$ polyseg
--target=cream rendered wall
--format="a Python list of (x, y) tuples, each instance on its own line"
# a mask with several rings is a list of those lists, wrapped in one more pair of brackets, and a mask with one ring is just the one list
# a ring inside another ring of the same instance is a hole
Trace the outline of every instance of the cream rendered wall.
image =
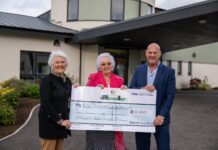
[(47, 38), (39, 36), (23, 35), (14, 34), (6, 33), (1, 33), (0, 38), (0, 43), (1, 47), (0, 52), (0, 62), (1, 60), (0, 66), (1, 70), (0, 75), (0, 82), (15, 76), (19, 78), (20, 76), (20, 51), (23, 50), (29, 51), (46, 52), (51, 52), (51, 50), (58, 49), (63, 50), (69, 57), (69, 65), (66, 72), (68, 74), (73, 75), (77, 78), (79, 78), (79, 56), (80, 54), (78, 45), (66, 45), (63, 40), (60, 39), (61, 46), (57, 48), (53, 46), (53, 38)]
[[(218, 70), (218, 65), (214, 64), (195, 63), (192, 63), (192, 75), (188, 75), (188, 62), (182, 62), (182, 73), (181, 75), (177, 75), (177, 68), (178, 62), (176, 61), (172, 61), (172, 68), (175, 69), (176, 81), (176, 86), (178, 89), (183, 88), (185, 87), (183, 86), (189, 86), (190, 79), (196, 77), (202, 79), (200, 80), (204, 80), (205, 76), (206, 78), (207, 76), (208, 82), (212, 87), (218, 87), (218, 82), (217, 78)], [(167, 63), (166, 61), (162, 61), (164, 62), (162, 63), (166, 65)]]
[[(51, 19), (52, 23), (53, 23), (60, 26), (76, 30), (80, 31), (81, 30), (88, 29), (92, 28), (109, 24), (114, 23), (115, 22), (109, 21), (77, 21), (67, 22), (67, 0), (52, 0), (51, 3)], [(153, 6), (155, 6), (155, 0), (141, 0)], [(156, 7), (153, 7), (153, 11), (154, 13), (154, 8)]]
[[(176, 51), (168, 52), (162, 55), (164, 60), (183, 61), (190, 61), (192, 62), (203, 63), (218, 64), (218, 50), (217, 52), (218, 46), (218, 42), (215, 43), (207, 44), (199, 46), (183, 49), (180, 49)], [(197, 54), (196, 55), (196, 57), (193, 57), (193, 53)]]
[[(186, 62), (182, 62), (182, 73), (181, 75), (177, 75), (178, 66), (177, 68), (178, 62), (173, 62), (172, 60), (172, 67), (175, 71), (176, 81), (176, 87), (177, 89), (184, 88), (184, 86), (188, 86), (187, 87), (189, 86), (189, 82), (192, 77), (193, 76), (188, 75), (188, 63)], [(167, 65), (167, 62), (165, 61), (161, 62), (166, 65)]]
[(60, 26), (76, 30), (81, 31), (79, 30), (93, 28), (95, 27), (104, 25), (109, 24), (114, 22), (106, 21), (77, 21), (67, 22), (67, 0), (52, 0), (51, 3), (51, 17), (52, 23), (56, 24)]
[(88, 77), (90, 73), (95, 73), (97, 71), (96, 66), (96, 59), (98, 55), (98, 45), (83, 45), (82, 48), (82, 57), (81, 74), (81, 85), (86, 85), (87, 81), (88, 81)]
[(93, 28), (100, 26), (101, 26), (113, 23), (114, 22), (104, 21), (78, 21), (74, 22), (69, 22), (63, 23), (63, 25), (61, 26), (72, 29), (79, 31), (88, 29)]
[(205, 77), (206, 76), (207, 76), (208, 82), (212, 87), (218, 87), (218, 82), (217, 78), (218, 72), (218, 65), (216, 64), (208, 64), (194, 63), (193, 66), (193, 75), (191, 76), (196, 77), (197, 77), (201, 79), (202, 81)]
[[(185, 72), (181, 75), (177, 75), (176, 73), (177, 84), (177, 88), (181, 88), (181, 84), (185, 83), (185, 82), (189, 83), (191, 76), (188, 76), (187, 73), (188, 67), (187, 62), (192, 62), (192, 73), (192, 77), (197, 77), (203, 80), (205, 76), (207, 76), (209, 81), (208, 81), (211, 86), (214, 87), (218, 87), (218, 81), (216, 77), (218, 73), (218, 50), (217, 52), (218, 46), (218, 42), (214, 43), (198, 46), (185, 49), (182, 49), (175, 51), (170, 52), (163, 54), (163, 59), (166, 63), (167, 59), (172, 61), (173, 68), (177, 69), (177, 65), (178, 61), (182, 61), (183, 72)], [(193, 53), (195, 53), (197, 57), (193, 57)]]

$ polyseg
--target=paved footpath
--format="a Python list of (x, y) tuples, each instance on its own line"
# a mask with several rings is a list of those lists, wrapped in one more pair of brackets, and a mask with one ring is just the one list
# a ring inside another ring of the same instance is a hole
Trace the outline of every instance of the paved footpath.
[[(183, 91), (177, 93), (173, 107), (171, 113), (172, 120), (171, 127), (171, 144), (172, 150), (218, 150), (218, 92), (187, 92)], [(16, 134), (0, 142), (0, 150), (39, 150), (38, 125), (38, 121), (37, 119), (38, 107), (34, 112), (30, 120), (25, 127)], [(72, 131), (72, 137), (68, 138), (65, 142), (64, 146), (64, 150), (84, 150), (85, 142), (85, 131)], [(135, 142), (133, 133), (125, 133), (125, 140), (128, 150), (135, 150)], [(151, 149), (156, 150), (156, 146), (152, 135), (152, 140)]]

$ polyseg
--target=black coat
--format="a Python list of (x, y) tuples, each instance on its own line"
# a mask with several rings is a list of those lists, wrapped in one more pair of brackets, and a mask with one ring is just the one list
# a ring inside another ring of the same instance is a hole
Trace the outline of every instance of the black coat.
[(69, 100), (70, 100), (72, 84), (69, 78), (66, 78), (66, 79), (65, 83), (61, 78), (56, 76), (52, 74), (48, 74), (42, 81), (40, 85), (40, 91), (41, 103), (38, 116), (39, 118), (39, 136), (42, 138), (47, 139), (51, 139), (66, 138), (70, 131), (66, 129), (58, 124), (56, 123), (61, 119), (69, 119), (69, 107), (68, 109), (69, 104)]

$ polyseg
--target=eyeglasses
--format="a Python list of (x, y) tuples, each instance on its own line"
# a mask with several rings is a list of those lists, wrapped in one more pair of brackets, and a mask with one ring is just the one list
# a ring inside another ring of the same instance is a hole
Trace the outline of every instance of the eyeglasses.
[(107, 66), (105, 65), (110, 66), (111, 66), (111, 63), (102, 63), (101, 66)]

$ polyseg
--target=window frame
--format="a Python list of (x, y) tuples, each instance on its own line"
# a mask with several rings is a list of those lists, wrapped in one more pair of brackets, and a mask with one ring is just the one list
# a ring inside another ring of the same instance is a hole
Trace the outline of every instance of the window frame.
[(167, 66), (171, 68), (172, 66), (172, 60), (167, 60)]
[[(79, 9), (80, 1), (78, 0), (67, 0), (67, 22), (75, 21), (79, 21), (80, 20), (79, 15)], [(107, 21), (121, 21), (125, 20), (125, 10), (126, 0), (122, 0), (123, 5), (122, 10), (122, 18), (120, 19), (114, 19), (113, 16), (113, 12), (115, 12), (111, 10), (113, 10), (113, 6), (112, 3), (117, 1), (115, 0), (110, 0), (110, 18), (108, 18), (109, 20)], [(69, 18), (70, 16), (69, 12), (70, 4), (69, 6), (70, 2), (71, 1), (75, 1), (77, 3), (76, 12), (77, 13), (75, 18)], [(141, 9), (142, 3), (144, 3), (150, 7), (151, 9), (150, 15), (151, 13), (152, 15), (152, 11), (153, 7), (152, 5), (140, 0), (135, 0), (138, 1), (138, 16), (136, 17), (144, 16), (146, 15), (141, 15), (142, 11), (142, 7)], [(92, 21), (103, 21), (101, 20), (95, 19), (97, 20), (89, 19), (84, 19), (81, 21), (87, 21), (85, 20)], [(102, 20), (105, 21), (107, 20)]]
[(188, 62), (188, 76), (191, 76), (192, 74), (192, 70), (193, 66), (192, 68), (192, 62)]
[(111, 4), (110, 13), (110, 20), (113, 21), (123, 21), (124, 20), (125, 6), (125, 0), (121, 0), (123, 1), (122, 16), (122, 19), (121, 20), (117, 19), (113, 19), (112, 16), (112, 11), (113, 13), (112, 8), (113, 10), (112, 5), (113, 7), (112, 2), (112, 1), (116, 1), (117, 0), (113, 0), (109, 1), (111, 2), (110, 6)]
[(68, 2), (73, 0), (67, 0), (67, 22), (76, 21), (80, 20), (79, 19), (79, 0), (74, 0), (77, 1), (77, 15), (75, 19), (69, 19), (69, 6), (70, 8), (69, 3), (71, 2)]
[(178, 61), (177, 68), (177, 75), (182, 75), (182, 61)]
[[(42, 73), (38, 73), (37, 68), (37, 63), (38, 65), (37, 58), (39, 56), (47, 56), (49, 59), (50, 52), (41, 52), (35, 51), (21, 50), (20, 53), (20, 70), (19, 68), (20, 74), (20, 79), (27, 80), (28, 80), (28, 78), (33, 80), (35, 82), (38, 80), (36, 79), (42, 78), (48, 74)], [(29, 55), (29, 54), (33, 55), (32, 73), (21, 73), (22, 69), (21, 71), (22, 65), (21, 66), (22, 61), (21, 60), (22, 54), (26, 54)], [(50, 74), (50, 70), (49, 68), (49, 72)], [(47, 59), (46, 63), (48, 61)], [(48, 67), (50, 68), (49, 65)]]
[(148, 15), (152, 14), (152, 10), (153, 6), (152, 5), (140, 0), (139, 5), (140, 3), (139, 8), (139, 18), (140, 16), (144, 16), (146, 15), (141, 15), (142, 9), (141, 11), (141, 7), (142, 3), (144, 3), (148, 5), (151, 9), (151, 10), (150, 14), (145, 14)]

